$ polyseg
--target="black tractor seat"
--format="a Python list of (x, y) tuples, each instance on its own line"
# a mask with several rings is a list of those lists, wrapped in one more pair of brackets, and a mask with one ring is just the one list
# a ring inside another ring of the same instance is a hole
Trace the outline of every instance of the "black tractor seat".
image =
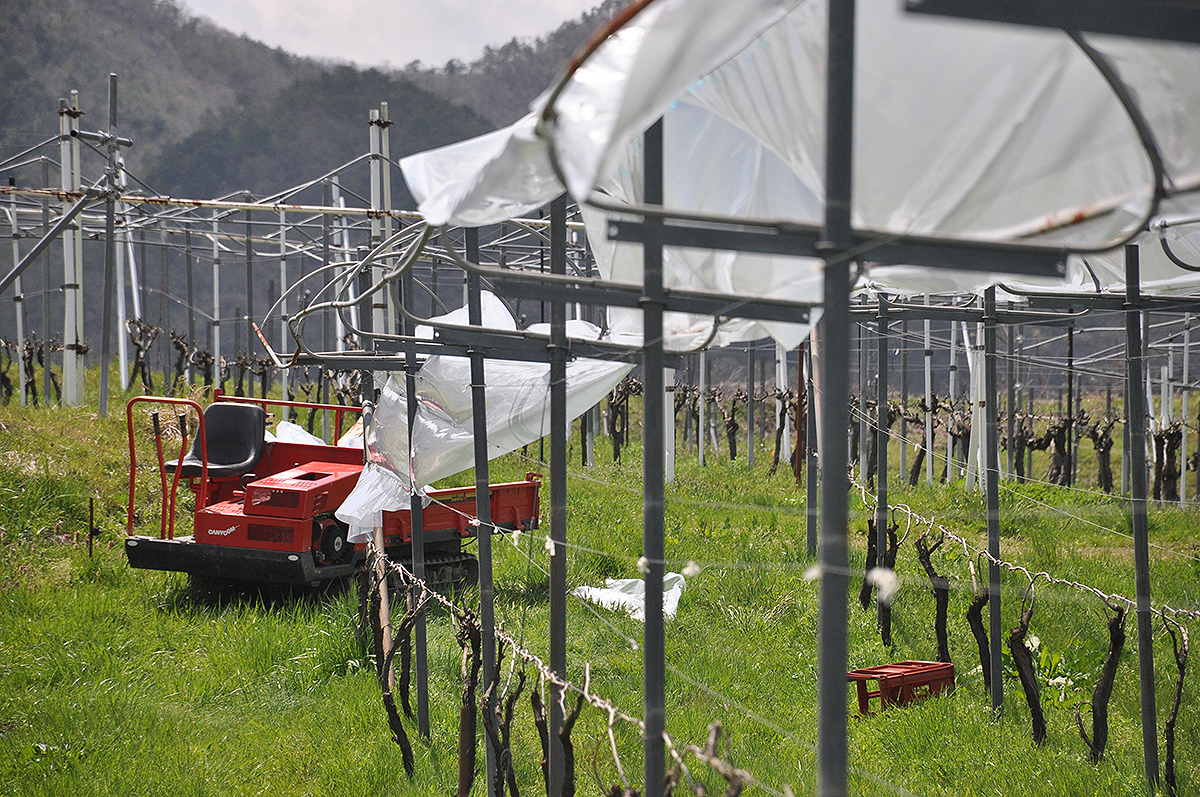
[[(266, 449), (265, 435), (267, 415), (260, 405), (231, 402), (215, 402), (204, 410), (205, 437), (207, 442), (208, 474), (211, 478), (236, 477), (252, 472), (261, 459)], [(200, 435), (196, 435), (189, 452), (180, 460), (170, 460), (165, 465), (167, 472), (172, 473), (178, 468), (182, 476), (193, 477), (202, 475), (203, 461)]]

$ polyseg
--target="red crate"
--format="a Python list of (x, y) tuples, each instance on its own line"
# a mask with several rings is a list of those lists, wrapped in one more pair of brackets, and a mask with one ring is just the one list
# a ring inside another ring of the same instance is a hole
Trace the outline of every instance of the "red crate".
[[(476, 515), (475, 487), (462, 487), (428, 491), (432, 502), (424, 508), (421, 514), (423, 530), (427, 537), (436, 538), (438, 533), (460, 538), (473, 536), (476, 530), (470, 526), (470, 519)], [(493, 525), (505, 530), (537, 528), (540, 509), (540, 474), (528, 473), (526, 481), (490, 485), (490, 506)], [(383, 527), (386, 545), (411, 543), (412, 527), (411, 512), (404, 510), (383, 512)]]
[[(847, 673), (848, 680), (856, 684), (859, 712), (860, 716), (870, 713), (870, 698), (879, 698), (881, 709), (894, 705), (903, 706), (925, 697), (953, 690), (955, 681), (955, 671), (952, 663), (907, 660), (897, 663), (853, 670)], [(879, 685), (876, 690), (869, 690), (868, 681), (875, 681)]]
[(248, 515), (295, 518), (311, 518), (340, 506), (355, 486), (363, 465), (321, 461), (313, 461), (246, 484), (244, 512)]

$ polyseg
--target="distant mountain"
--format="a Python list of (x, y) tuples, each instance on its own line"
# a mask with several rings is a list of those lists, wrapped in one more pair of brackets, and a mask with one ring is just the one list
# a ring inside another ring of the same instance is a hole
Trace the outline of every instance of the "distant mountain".
[(190, 16), (170, 0), (22, 0), (0, 4), (0, 124), (0, 154), (9, 155), (58, 133), (58, 98), (67, 98), (71, 89), (79, 89), (84, 129), (100, 129), (107, 125), (108, 73), (118, 73), (118, 131), (136, 142), (126, 155), (130, 168), (138, 172), (168, 145), (198, 130), (207, 115), (268, 102), (289, 84), (319, 75), (321, 65), (237, 36)]
[[(313, 178), (367, 151), (367, 113), (386, 100), (392, 117), (391, 150), (393, 158), (474, 136), (518, 119), (582, 42), (625, 3), (611, 0), (541, 38), (488, 47), (481, 58), (467, 65), (454, 60), (439, 68), (416, 62), (392, 73), (301, 58), (225, 30), (190, 14), (180, 0), (11, 0), (0, 7), (0, 160), (58, 133), (58, 100), (79, 89), (85, 130), (106, 127), (108, 74), (118, 74), (118, 132), (135, 142), (125, 154), (129, 170), (157, 191), (178, 196), (211, 197), (244, 190), (261, 197)], [(402, 181), (396, 181), (395, 205), (412, 206)], [(345, 186), (352, 191), (366, 190), (358, 176)]]
[(402, 69), (399, 75), (453, 103), (468, 106), (498, 127), (509, 124), (527, 113), (531, 102), (557, 78), (564, 64), (592, 34), (614, 17), (618, 11), (628, 4), (629, 0), (603, 0), (597, 7), (542, 37), (530, 40), (513, 39), (499, 46), (486, 48), (483, 56), (468, 65), (454, 59), (439, 67), (413, 62)]

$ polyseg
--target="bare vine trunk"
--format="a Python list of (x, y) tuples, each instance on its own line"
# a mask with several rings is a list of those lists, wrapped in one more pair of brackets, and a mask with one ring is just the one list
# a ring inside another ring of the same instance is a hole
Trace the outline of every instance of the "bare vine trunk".
[(1091, 701), (1092, 725), (1092, 735), (1090, 739), (1085, 731), (1080, 708), (1076, 708), (1076, 721), (1081, 735), (1090, 752), (1090, 760), (1094, 765), (1103, 758), (1109, 732), (1108, 719), (1108, 707), (1114, 683), (1116, 671), (1126, 638), (1125, 630), (1126, 610), (1125, 606), (1117, 606), (1107, 624), (1110, 642), (1100, 678), (1094, 691)]
[(1046, 726), (1031, 652), (1025, 643), (1034, 606), (1032, 594), (1028, 606), (1022, 614), (1019, 625), (1009, 634), (1008, 643), (1011, 656), (1018, 673), (1026, 701), (1031, 712), (1032, 728), (1032, 740), (1036, 746), (1040, 746), (1046, 739)]

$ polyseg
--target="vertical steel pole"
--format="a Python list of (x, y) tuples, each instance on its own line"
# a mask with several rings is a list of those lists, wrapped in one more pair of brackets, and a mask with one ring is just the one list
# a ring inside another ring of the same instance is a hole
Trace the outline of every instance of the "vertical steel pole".
[[(83, 393), (82, 365), (80, 351), (82, 332), (77, 316), (77, 309), (82, 300), (82, 284), (77, 275), (76, 246), (77, 233), (81, 228), (81, 222), (77, 221), (63, 234), (64, 317), (63, 334), (63, 376), (64, 402), (67, 406), (81, 403)], [(71, 92), (72, 102), (69, 107), (66, 100), (60, 100), (60, 142), (61, 188), (66, 191), (78, 191), (78, 182), (73, 151), (77, 151), (78, 139), (71, 136), (71, 132), (77, 128), (78, 92)]]
[[(13, 284), (14, 292), (13, 298), (17, 333), (16, 342), (17, 347), (16, 356), (19, 363), (21, 355), (21, 349), (25, 342), (25, 319), (23, 288), (21, 278), (18, 274)], [(20, 234), (17, 211), (17, 202), (15, 194), (10, 194), (9, 218), (11, 230), (11, 252), (13, 264), (13, 270), (16, 271), (21, 261), (19, 240)], [(18, 365), (17, 371), (18, 375), (20, 402), (21, 406), (27, 406), (27, 398), (26, 371), (22, 365)], [(10, 186), (15, 186), (15, 179), (10, 176), (9, 181)]]
[[(254, 336), (249, 324), (256, 319), (254, 305), (254, 287), (253, 270), (254, 260), (252, 234), (252, 214), (248, 209), (245, 213), (245, 256), (246, 278), (247, 304), (246, 318), (247, 346), (246, 352), (249, 357), (254, 351)], [(252, 201), (253, 197), (247, 192), (246, 197), (247, 202)]]
[[(664, 516), (663, 406), (663, 278), (661, 221), (646, 217), (646, 236), (643, 244), (644, 282), (643, 320), (644, 324), (643, 362), (644, 394), (644, 449), (643, 554), (647, 562), (645, 573), (644, 688), (644, 793), (648, 797), (661, 797), (665, 782), (665, 631), (662, 606), (663, 594), (665, 521)], [(663, 170), (663, 122), (660, 118), (646, 132), (644, 138), (644, 197), (648, 205), (662, 205), (664, 201)]]
[(99, 416), (106, 419), (109, 388), (109, 382), (113, 313), (113, 303), (115, 296), (116, 244), (115, 237), (115, 194), (117, 190), (117, 145), (115, 140), (117, 123), (117, 77), (115, 73), (109, 73), (108, 115), (108, 133), (110, 137), (107, 147), (106, 189), (108, 193), (105, 204), (105, 268), (103, 314), (101, 338), (101, 379), (99, 387)]
[[(1006, 328), (1007, 348), (1007, 396), (1006, 407), (1007, 433), (1006, 460), (1008, 479), (1015, 479), (1014, 447), (1015, 431), (1015, 404), (1017, 396), (1015, 374), (1014, 341), (1013, 337), (1014, 327), (1010, 325)], [(1012, 309), (1011, 301), (1008, 308)]]
[[(287, 328), (288, 306), (287, 298), (289, 285), (287, 263), (287, 235), (286, 214), (284, 210), (279, 210), (279, 274), (280, 296), (278, 316), (279, 322), (279, 355), (282, 360), (287, 353)], [(289, 369), (281, 368), (279, 373), (280, 385), (280, 395), (285, 400), (289, 399), (288, 387)], [(367, 400), (372, 400), (368, 395)]]
[[(392, 207), (390, 141), (389, 129), (391, 123), (388, 102), (380, 102), (380, 145), (383, 209), (385, 214), (383, 220), (383, 236), (385, 240), (391, 238), (393, 220), (390, 214)], [(389, 287), (385, 292), (385, 298), (387, 324), (385, 330), (389, 334), (394, 334), (397, 317), (395, 302), (395, 288)], [(395, 262), (391, 257), (384, 261), (385, 266), (389, 271)]]
[[(886, 297), (881, 293), (878, 298), (877, 382), (876, 413), (877, 472), (876, 477), (877, 498), (876, 519), (877, 546), (880, 567), (888, 544), (887, 530), (888, 526), (888, 442), (889, 438), (888, 417), (888, 307)], [(877, 600), (877, 620), (882, 630), (885, 610), (883, 602)]]
[[(186, 228), (185, 233), (185, 262), (187, 309), (188, 339), (196, 347), (195, 313), (194, 297), (193, 262), (191, 238), (191, 228)], [(189, 366), (189, 381), (190, 379), (190, 364)]]
[[(475, 481), (476, 491), (476, 516), (481, 523), (477, 528), (480, 604), (482, 683), (486, 685), (493, 682), (496, 669), (496, 642), (494, 632), (494, 594), (489, 464), (487, 434), (485, 364), (482, 351), (470, 350)], [(482, 327), (481, 292), (481, 280), (477, 274), (467, 273), (469, 324)], [(496, 752), (489, 736), (485, 735), (485, 771), (488, 797), (495, 796), (494, 776), (496, 769)], [(465, 252), (467, 261), (479, 263), (479, 228), (465, 228)], [(485, 716), (491, 716), (495, 698), (494, 694), (489, 702), (482, 707)]]
[(1182, 359), (1182, 384), (1181, 441), (1180, 448), (1184, 464), (1181, 469), (1180, 488), (1180, 505), (1186, 505), (1188, 496), (1186, 470), (1186, 463), (1188, 459), (1188, 444), (1189, 388), (1190, 374), (1189, 369), (1191, 313), (1185, 313), (1184, 320)]
[[(51, 262), (48, 250), (42, 255), (43, 269), (42, 318), (43, 339), (48, 342), (51, 336), (50, 325), (50, 304)], [(52, 368), (49, 348), (48, 345), (44, 356), (43, 381), (43, 404), (49, 407), (52, 388)], [(42, 213), (42, 224), (43, 236), (50, 229), (49, 212), (49, 202), (48, 198), (43, 198), (41, 203)], [(49, 188), (50, 182), (49, 167), (50, 161), (46, 156), (40, 158), (42, 182), (43, 188)]]
[(1144, 394), (1142, 390), (1144, 359), (1140, 305), (1140, 275), (1139, 252), (1137, 244), (1127, 244), (1124, 249), (1126, 272), (1126, 348), (1127, 390), (1131, 491), (1131, 528), (1134, 544), (1140, 696), (1145, 775), (1151, 794), (1156, 790), (1159, 776), (1153, 658), (1153, 635), (1149, 569), (1147, 507), (1147, 472), (1145, 452), (1146, 432), (1146, 408)]
[(214, 209), (212, 221), (212, 318), (211, 326), (212, 334), (212, 350), (215, 360), (215, 366), (217, 370), (217, 381), (220, 382), (221, 356), (221, 345), (220, 326), (221, 310), (220, 269), (221, 265), (219, 235), (219, 219), (218, 212)]
[[(115, 242), (116, 314), (115, 325), (119, 382), (122, 392), (129, 390), (129, 364), (127, 328), (126, 287), (125, 277), (127, 248), (130, 244), (124, 203), (114, 203), (114, 222), (119, 215), (122, 223), (119, 233), (114, 227), (114, 233), (119, 239)], [(117, 191), (123, 193), (124, 185), (124, 177), (121, 158), (118, 153), (116, 164)], [(137, 292), (137, 283), (132, 282), (132, 292), (136, 302)], [(133, 262), (128, 264), (132, 276)], [(132, 250), (130, 246), (128, 254), (132, 255)]]
[[(868, 345), (869, 331), (867, 326), (862, 323), (855, 322), (855, 327), (858, 344), (858, 374), (859, 402), (857, 424), (859, 429), (857, 457), (858, 461), (858, 477), (865, 485), (868, 463), (870, 425), (867, 413), (867, 399), (869, 362)], [(865, 295), (859, 303), (865, 302)]]
[[(427, 614), (422, 610), (414, 624), (414, 663), (417, 698), (418, 734), (424, 739), (430, 739), (428, 680)], [(405, 346), (405, 362), (409, 441), (409, 473), (416, 473), (411, 466), (413, 455), (413, 436), (418, 408), (416, 376), (420, 368), (412, 338), (413, 332), (412, 323), (405, 321), (405, 334), (410, 337)], [(414, 575), (423, 582), (426, 577), (425, 542), (422, 498), (418, 491), (422, 486), (414, 478), (410, 502), (412, 533), (411, 549)], [(410, 312), (414, 310), (415, 294), (411, 269), (402, 279), (402, 301)], [(371, 313), (361, 313), (360, 323), (369, 325), (372, 321)]]
[[(379, 110), (370, 110), (369, 115), (369, 142), (370, 150), (369, 169), (370, 207), (376, 212), (382, 208), (382, 174), (384, 166), (381, 160), (381, 134), (382, 126)], [(380, 332), (386, 332), (386, 292), (381, 292), (375, 295), (370, 307), (373, 317), (374, 329)], [(371, 249), (381, 244), (382, 220), (378, 213), (372, 213), (369, 220), (370, 230), (369, 237)], [(373, 281), (377, 283), (381, 281), (384, 273), (384, 265), (380, 260), (373, 268)]]
[(707, 433), (706, 414), (707, 370), (706, 352), (701, 351), (698, 356), (698, 373), (699, 389), (697, 427), (698, 457), (698, 464), (703, 467), (705, 462), (706, 437)]
[(777, 341), (775, 345), (776, 383), (778, 388), (781, 392), (781, 398), (777, 399), (777, 423), (785, 429), (781, 439), (780, 456), (785, 463), (789, 458), (791, 451), (791, 433), (790, 414), (788, 410), (786, 401), (782, 398), (783, 392), (789, 388), (791, 383), (788, 374), (788, 357), (786, 349)]
[(999, 519), (998, 492), (999, 482), (997, 391), (995, 287), (988, 287), (984, 296), (984, 369), (985, 387), (983, 399), (985, 404), (986, 424), (985, 452), (987, 461), (982, 469), (986, 474), (986, 494), (989, 565), (989, 596), (991, 693), (992, 709), (998, 712), (1003, 704), (1002, 636), (1001, 612)]
[[(167, 279), (169, 259), (168, 234), (165, 226), (159, 224), (160, 267), (159, 322), (159, 328), (165, 331), (170, 329), (170, 305), (166, 300), (168, 289)], [(169, 366), (169, 357), (165, 356), (166, 349), (165, 344), (159, 348), (161, 361), (163, 365), (163, 385), (165, 390), (170, 381)], [(185, 358), (185, 383), (191, 384), (190, 358)], [(145, 267), (143, 283), (149, 284), (149, 267), (148, 260), (143, 256)], [(196, 344), (194, 337), (189, 335), (187, 343), (194, 348)], [(147, 314), (150, 310), (144, 309)]]
[[(932, 484), (934, 478), (933, 453), (934, 431), (934, 415), (932, 409), (933, 399), (932, 372), (931, 322), (927, 317), (924, 321), (924, 347), (923, 351), (924, 361), (925, 391), (924, 396), (926, 409), (925, 416), (925, 467), (927, 484)], [(927, 292), (924, 296), (924, 302), (925, 306), (930, 306), (930, 296)]]
[[(1074, 400), (1075, 396), (1074, 363), (1074, 324), (1067, 328), (1067, 393), (1066, 416), (1068, 421), (1067, 450), (1070, 461), (1067, 468), (1066, 479), (1066, 486), (1072, 486), (1074, 482), (1075, 460), (1076, 449), (1075, 442), (1075, 407)], [(1072, 312), (1070, 307), (1067, 312)]]
[(755, 389), (754, 363), (755, 357), (755, 345), (753, 341), (747, 344), (747, 407), (746, 411), (747, 429), (747, 468), (753, 471), (755, 447), (754, 443)]
[(809, 558), (816, 558), (818, 550), (819, 503), (818, 499), (819, 471), (820, 464), (818, 449), (818, 422), (814, 375), (814, 348), (817, 339), (817, 335), (810, 335), (809, 343), (805, 347), (805, 380), (807, 405), (809, 409), (806, 419), (807, 426), (806, 435), (807, 444), (805, 454), (807, 458), (805, 483), (806, 487), (806, 550)]
[[(951, 408), (954, 407), (957, 396), (957, 359), (956, 336), (956, 322), (951, 321), (950, 326), (948, 385), (948, 397)], [(947, 458), (946, 485), (953, 484), (955, 480), (956, 461), (954, 438), (950, 433), (951, 422), (948, 414), (947, 423), (946, 448)], [(968, 342), (964, 340), (964, 348)]]
[[(901, 322), (900, 348), (901, 368), (901, 408), (906, 412), (908, 405), (907, 396), (908, 384), (908, 320), (906, 315)], [(900, 469), (902, 478), (908, 473), (907, 465), (908, 427), (904, 420), (900, 418), (899, 423), (902, 430), (900, 453)]]
[(829, 4), (826, 106), (826, 158), (824, 247), (824, 330), (821, 357), (823, 395), (820, 402), (821, 510), (819, 551), (820, 571), (817, 672), (817, 794), (821, 797), (842, 797), (847, 791), (846, 668), (847, 664), (848, 516), (847, 434), (849, 387), (847, 370), (836, 363), (849, 349), (850, 260), (843, 254), (851, 245), (851, 214), (855, 12), (854, 0), (835, 0)]
[(675, 382), (675, 368), (663, 368), (663, 438), (664, 464), (664, 477), (665, 483), (673, 483), (675, 479), (676, 457), (676, 439), (675, 420), (672, 394)]
[[(552, 301), (550, 305), (550, 470), (551, 504), (550, 513), (552, 548), (550, 562), (549, 619), (550, 668), (563, 680), (567, 680), (566, 634), (567, 484), (567, 444), (569, 433), (566, 403), (566, 369), (568, 346), (566, 331), (566, 304), (560, 301)], [(563, 792), (565, 765), (564, 753), (559, 734), (564, 718), (561, 688), (551, 684), (549, 706), (549, 770), (548, 797), (560, 797)], [(566, 274), (566, 197), (562, 194), (550, 203), (550, 273)]]

